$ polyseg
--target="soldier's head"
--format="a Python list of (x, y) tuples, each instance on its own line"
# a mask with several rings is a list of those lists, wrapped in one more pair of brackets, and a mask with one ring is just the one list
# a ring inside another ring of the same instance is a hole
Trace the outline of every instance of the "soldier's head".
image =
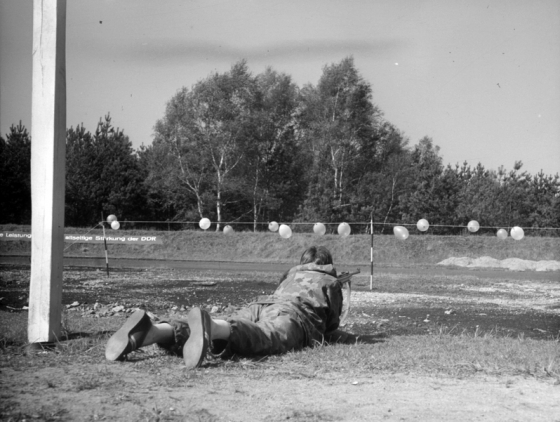
[(323, 246), (310, 246), (302, 255), (300, 261), (300, 265), (311, 263), (314, 263), (318, 265), (324, 265), (333, 264), (332, 256), (329, 250)]

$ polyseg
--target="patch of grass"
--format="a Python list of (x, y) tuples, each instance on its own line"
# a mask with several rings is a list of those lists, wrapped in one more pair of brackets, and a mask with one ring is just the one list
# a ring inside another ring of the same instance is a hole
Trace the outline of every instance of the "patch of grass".
[(74, 390), (78, 392), (80, 391), (96, 389), (102, 385), (102, 382), (100, 378), (97, 374), (84, 374), (80, 378), (76, 379), (74, 385)]
[(12, 313), (8, 312), (2, 312), (2, 316), (0, 319), (0, 350), (4, 349), (7, 347), (15, 345), (24, 345), (27, 341), (27, 336), (28, 312), (16, 312)]
[[(163, 231), (128, 230), (124, 224), (120, 230), (123, 235), (156, 235), (163, 239), (163, 245), (110, 244), (109, 249), (112, 258), (133, 258), (183, 260), (223, 260), (241, 262), (278, 262), (293, 263), (298, 261), (303, 250), (313, 244), (328, 246), (337, 262), (347, 265), (368, 264), (370, 260), (370, 235), (358, 234), (359, 227), (355, 227), (351, 236), (344, 238), (335, 234), (328, 234), (319, 237), (311, 233), (312, 224), (306, 229), (306, 233), (296, 232), (289, 240), (279, 241), (278, 233), (238, 231), (227, 236), (220, 232), (203, 232), (199, 230)], [(374, 259), (377, 264), (404, 266), (428, 264), (434, 264), (450, 257), (467, 257), (476, 258), (487, 256), (497, 259), (516, 258), (531, 260), (560, 260), (560, 238), (530, 237), (528, 229), (527, 236), (520, 242), (509, 237), (505, 241), (493, 236), (475, 235), (453, 236), (417, 235), (412, 229), (410, 238), (405, 242), (401, 242), (391, 234), (375, 236), (374, 249)], [(104, 253), (103, 244), (86, 245), (77, 243), (72, 245), (67, 244), (65, 254), (69, 256), (91, 256), (102, 257)], [(30, 242), (11, 241), (0, 243), (0, 254), (13, 254), (30, 253)], [(0, 225), (0, 230), (15, 231), (29, 231), (29, 226)], [(91, 231), (85, 228), (66, 228), (67, 233), (82, 234)], [(102, 235), (102, 230), (96, 229), (89, 233), (93, 235)]]
[[(312, 378), (332, 372), (358, 375), (374, 372), (397, 373), (442, 374), (454, 377), (463, 377), (480, 373), (496, 375), (517, 375), (560, 379), (560, 342), (556, 340), (538, 340), (508, 337), (494, 331), (453, 333), (453, 329), (442, 330), (428, 335), (394, 336), (372, 344), (358, 343), (351, 345), (321, 345), (315, 348), (264, 359), (241, 359), (235, 362), (221, 361), (210, 363), (209, 368), (243, 373), (273, 368), (282, 374), (299, 378)], [(58, 342), (54, 351), (41, 353), (41, 364), (60, 365), (71, 365), (75, 362), (96, 364), (104, 362), (104, 347), (109, 335), (123, 323), (120, 318), (87, 319), (73, 314), (65, 317), (66, 329), (71, 338)], [(188, 376), (182, 371), (168, 370), (176, 364), (181, 365), (180, 359), (170, 356), (154, 345), (130, 356), (138, 370), (152, 374), (160, 381), (155, 382), (172, 388), (198, 381), (195, 373)], [(24, 356), (21, 351), (26, 342), (25, 335), (27, 323), (26, 314), (17, 313), (1, 319), (0, 334), (3, 356), (1, 364), (21, 368), (37, 365), (33, 361), (36, 355)], [(100, 375), (84, 376), (76, 388), (80, 391), (99, 387)]]
[[(32, 368), (51, 367), (65, 368), (83, 364), (91, 365), (104, 362), (104, 351), (106, 342), (109, 337), (118, 327), (122, 323), (115, 318), (94, 320), (82, 318), (78, 315), (71, 315), (66, 320), (61, 338), (44, 350), (38, 349), (34, 350), (28, 349), (27, 336), (27, 313), (19, 313), (15, 314), (8, 314), (9, 318), (0, 317), (0, 367), (9, 367), (18, 371), (27, 371)], [(92, 377), (86, 376), (74, 387), (68, 387), (74, 391), (81, 391), (96, 388), (97, 381)], [(52, 388), (59, 387), (58, 382), (46, 386)]]
[(481, 373), (498, 376), (507, 375), (525, 375), (541, 378), (555, 378), (560, 380), (560, 343), (556, 341), (546, 341), (521, 338), (497, 337), (491, 333), (471, 335), (467, 334), (455, 335), (441, 333), (429, 335), (393, 337), (377, 344), (333, 345), (325, 345), (280, 357), (280, 363), (288, 368), (301, 368), (302, 373), (314, 377), (317, 373), (342, 372), (357, 375), (375, 372), (417, 374), (440, 374), (455, 377), (463, 377)]
[(313, 422), (334, 421), (338, 420), (338, 419), (324, 411), (300, 410), (293, 410), (280, 415), (278, 418), (273, 418), (273, 420), (288, 420), (291, 422)]
[[(90, 352), (92, 348), (99, 348), (99, 342), (104, 340), (123, 323), (122, 321), (112, 318), (87, 319), (75, 314), (70, 314), (63, 310), (62, 318), (61, 336), (55, 343), (55, 352), (70, 356), (79, 355)], [(28, 313), (26, 312), (7, 313), (3, 312), (0, 321), (0, 351), (11, 346), (20, 347), (27, 345)]]
[(36, 409), (23, 412), (20, 410), (18, 404), (8, 402), (1, 406), (0, 407), (0, 419), (10, 422), (23, 422), (29, 420), (35, 420), (47, 422), (65, 420), (67, 415), (67, 411), (63, 409), (58, 409), (54, 406), (41, 406)]

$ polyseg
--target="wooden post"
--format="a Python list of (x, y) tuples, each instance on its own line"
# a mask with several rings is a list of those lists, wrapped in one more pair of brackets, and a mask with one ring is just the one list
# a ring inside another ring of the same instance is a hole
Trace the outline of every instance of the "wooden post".
[(33, 66), (32, 89), (32, 132), (31, 165), (32, 201), (32, 238), (28, 333), (29, 343), (52, 342), (60, 337), (61, 327), (64, 226), (66, 109), (65, 31), (66, 21), (66, 0), (33, 0)]

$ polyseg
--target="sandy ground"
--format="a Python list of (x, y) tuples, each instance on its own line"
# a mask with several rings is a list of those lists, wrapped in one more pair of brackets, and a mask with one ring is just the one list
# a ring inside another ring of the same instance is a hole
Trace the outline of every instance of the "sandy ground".
[[(291, 379), (284, 374), (280, 377), (271, 374), (252, 379), (224, 376), (208, 376), (201, 370), (196, 385), (187, 383), (181, 386), (158, 386), (151, 377), (143, 376), (133, 369), (126, 374), (122, 373), (122, 365), (99, 364), (94, 371), (121, 378), (110, 387), (79, 391), (72, 384), (79, 368), (73, 367), (66, 371), (56, 368), (43, 368), (36, 370), (34, 381), (21, 377), (19, 373), (10, 369), (2, 371), (2, 384), (18, 392), (15, 401), (26, 410), (21, 420), (117, 420), (256, 421), (375, 421), (379, 420), (412, 421), (560, 421), (560, 386), (553, 383), (519, 378), (481, 378), (457, 379), (399, 375), (383, 375), (374, 377), (348, 378), (341, 376), (317, 376), (311, 379), (294, 375)], [(179, 364), (168, 371), (181, 371)], [(157, 377), (165, 378), (167, 373), (158, 373)]]
[(438, 263), (437, 265), (444, 266), (455, 266), (473, 268), (496, 268), (507, 269), (515, 271), (535, 271), (539, 272), (544, 271), (560, 271), (560, 261), (548, 260), (537, 261), (518, 259), (520, 258), (509, 258), (500, 260), (486, 256), (478, 258), (460, 257), (452, 257)]
[[(9, 353), (3, 354), (0, 369), (0, 419), (8, 421), (166, 421), (499, 421), (560, 421), (560, 382), (557, 377), (539, 378), (521, 375), (492, 376), (483, 374), (459, 377), (397, 373), (348, 374), (344, 372), (311, 372), (273, 362), (246, 362), (247, 370), (229, 370), (227, 365), (207, 366), (193, 372), (185, 371), (181, 359), (154, 352), (139, 354), (129, 362), (105, 362), (98, 349), (84, 352), (83, 362), (70, 359), (50, 359), (47, 352), (36, 352), (32, 360), (21, 360), (31, 365), (13, 363), (20, 357)], [(419, 276), (383, 274), (383, 290), (353, 292), (349, 329), (364, 333), (385, 326), (391, 335), (429, 331), (432, 323), (422, 323), (429, 311), (431, 320), (452, 325), (459, 321), (471, 321), (475, 325), (488, 320), (496, 309), (500, 310), (499, 323), (505, 324), (504, 316), (515, 316), (514, 327), (534, 317), (526, 331), (548, 338), (560, 329), (560, 284), (552, 281), (532, 280), (528, 272), (525, 280), (509, 279), (506, 270), (501, 278), (481, 279), (462, 268), (457, 276)], [(215, 278), (217, 285), (202, 285), (200, 281), (185, 281), (181, 272), (155, 272), (145, 276), (153, 281), (148, 286), (136, 280), (140, 273), (131, 274), (129, 280), (122, 273), (109, 284), (96, 273), (75, 272), (67, 275), (66, 287), (69, 302), (82, 295), (91, 298), (93, 291), (106, 294), (108, 302), (127, 293), (133, 297), (152, 301), (155, 294), (170, 301), (189, 285), (197, 294), (197, 301), (206, 302), (209, 296), (217, 300), (221, 291), (231, 298), (228, 282)], [(3, 273), (6, 297), (18, 303), (23, 288), (17, 282), (26, 276), (28, 270)], [(257, 293), (267, 285), (236, 282), (235, 289)], [(97, 317), (89, 304), (81, 309), (84, 320)], [(357, 277), (356, 284), (367, 283), (366, 278)], [(88, 353), (99, 354), (99, 358), (88, 357)], [(543, 320), (549, 325), (539, 325)]]
[[(426, 376), (409, 376), (404, 374), (352, 377), (336, 374), (317, 374), (313, 376), (267, 373), (245, 377), (211, 374), (203, 368), (181, 385), (171, 385), (158, 381), (170, 378), (183, 370), (179, 364), (150, 376), (143, 375), (131, 364), (101, 364), (89, 369), (104, 375), (105, 388), (80, 389), (75, 380), (82, 369), (75, 366), (64, 368), (41, 368), (36, 371), (32, 380), (11, 369), (2, 370), (2, 384), (17, 392), (16, 396), (3, 393), (2, 397), (26, 410), (19, 420), (121, 420), (125, 421), (148, 420), (221, 421), (381, 421), (560, 421), (560, 386), (550, 381), (539, 381), (517, 377), (472, 377), (467, 379), (441, 378)], [(123, 372), (123, 365), (128, 365), (128, 371)]]

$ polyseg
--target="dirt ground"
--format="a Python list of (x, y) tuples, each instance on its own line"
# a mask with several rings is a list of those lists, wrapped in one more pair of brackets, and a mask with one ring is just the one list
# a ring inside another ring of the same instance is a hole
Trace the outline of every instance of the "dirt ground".
[[(178, 364), (156, 374), (151, 374), (128, 362), (124, 364), (99, 364), (92, 368), (69, 367), (67, 371), (56, 368), (40, 368), (28, 375), (10, 370), (2, 372), (3, 386), (11, 388), (11, 395), (4, 389), (3, 400), (9, 400), (14, 406), (25, 410), (23, 420), (118, 420), (255, 421), (375, 421), (379, 420), (404, 421), (560, 421), (560, 387), (532, 379), (487, 377), (463, 379), (412, 376), (403, 374), (354, 377), (324, 374), (309, 378), (291, 374), (275, 374), (273, 369), (257, 376), (229, 376), (225, 373), (209, 375), (210, 370), (202, 370), (191, 383), (171, 385), (157, 381), (175, 375), (170, 372), (183, 371)], [(81, 390), (74, 380), (85, 372), (101, 372), (105, 379), (103, 386)]]
[[(486, 374), (462, 377), (384, 371), (375, 373), (313, 371), (282, 365), (282, 359), (209, 364), (194, 372), (184, 371), (181, 359), (167, 355), (155, 348), (134, 354), (129, 361), (114, 363), (102, 360), (102, 345), (94, 344), (77, 358), (54, 358), (51, 351), (35, 351), (31, 360), (22, 349), (8, 346), (2, 350), (0, 370), (0, 419), (5, 420), (86, 420), (161, 421), (165, 420), (198, 421), (373, 421), (560, 421), (560, 384), (558, 380), (523, 376), (490, 376)], [(440, 332), (487, 332), (545, 340), (557, 340), (560, 335), (560, 286), (555, 277), (532, 279), (530, 271), (524, 278), (509, 277), (506, 270), (489, 279), (471, 270), (460, 270), (453, 276), (432, 274), (427, 270), (403, 274), (375, 274), (373, 291), (369, 289), (369, 276), (362, 275), (354, 277), (351, 313), (343, 330), (365, 339), (369, 336), (392, 337)], [(65, 272), (63, 299), (67, 314), (84, 322), (84, 326), (114, 327), (119, 325), (134, 308), (143, 307), (157, 317), (183, 314), (188, 307), (202, 306), (217, 316), (223, 316), (256, 297), (274, 291), (279, 274), (259, 273), (225, 273), (220, 271), (118, 270), (109, 277), (94, 269), (68, 268)], [(1, 284), (0, 318), (11, 318), (26, 312), (29, 271), (26, 267), (2, 266), (0, 270)]]

